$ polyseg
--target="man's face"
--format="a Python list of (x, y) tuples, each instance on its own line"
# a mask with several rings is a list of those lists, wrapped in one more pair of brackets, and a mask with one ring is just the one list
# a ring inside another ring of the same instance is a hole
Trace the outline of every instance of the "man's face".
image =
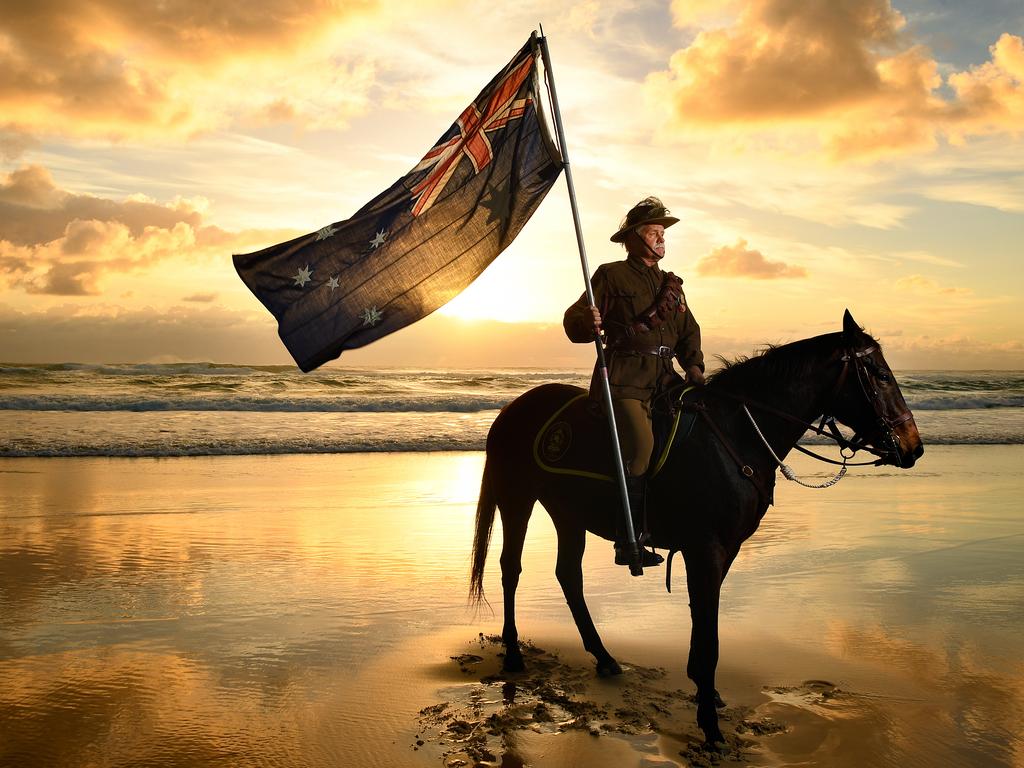
[(641, 242), (637, 243), (637, 255), (644, 259), (656, 261), (664, 257), (666, 250), (664, 235), (665, 227), (659, 224), (647, 224), (636, 228), (635, 233)]

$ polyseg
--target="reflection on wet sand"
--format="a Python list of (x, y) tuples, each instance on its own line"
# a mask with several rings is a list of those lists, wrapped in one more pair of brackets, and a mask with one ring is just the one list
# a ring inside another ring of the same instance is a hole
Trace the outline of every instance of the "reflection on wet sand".
[[(550, 728), (534, 702), (525, 718), (526, 687), (482, 683), (477, 664), (467, 674), (449, 657), (473, 653), (496, 665), (498, 649), (474, 650), (475, 637), (500, 631), (500, 586), (496, 557), (484, 583), (498, 615), (466, 609), (468, 554), (482, 454), (470, 453), (172, 459), (2, 460), (0, 472), (0, 764), (26, 766), (110, 764), (440, 765), (445, 757), (440, 724), (428, 739), (420, 710), (436, 705), (470, 706), (472, 690), (484, 690), (494, 708), (527, 722), (499, 752), (529, 765), (684, 765), (703, 759), (687, 751), (698, 736), (688, 700), (664, 700), (669, 714), (621, 729), (624, 690), (649, 698), (692, 690), (682, 671), (690, 628), (681, 568), (673, 595), (664, 594), (662, 578), (633, 579), (611, 564), (610, 545), (593, 539), (585, 561), (589, 602), (611, 652), (637, 669), (666, 669), (664, 678), (627, 677), (615, 691), (594, 681), (553, 576), (553, 531), (541, 509), (535, 514), (525, 550), (519, 628), (569, 671), (570, 693), (607, 710), (596, 735)], [(731, 714), (725, 725), (745, 763), (768, 765), (1020, 765), (1024, 754), (1018, 725), (1024, 717), (1024, 674), (1019, 641), (1024, 625), (1024, 523), (1018, 516), (1020, 450), (1015, 447), (936, 448), (915, 473), (863, 472), (823, 495), (780, 486), (776, 505), (738, 558), (723, 592), (721, 686)]]

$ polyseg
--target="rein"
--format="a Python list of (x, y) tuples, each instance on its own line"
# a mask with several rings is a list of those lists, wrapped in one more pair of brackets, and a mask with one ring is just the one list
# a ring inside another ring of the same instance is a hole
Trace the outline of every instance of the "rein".
[(806, 430), (833, 440), (843, 450), (850, 449), (854, 454), (859, 450), (864, 450), (881, 457), (875, 461), (850, 464), (846, 461), (840, 462), (819, 455), (798, 445), (793, 446), (801, 451), (822, 461), (851, 466), (878, 465), (890, 451), (880, 451), (868, 445), (862, 440), (858, 440), (856, 435), (852, 438), (847, 438), (840, 432), (832, 415), (823, 415), (821, 419), (817, 425), (755, 400), (727, 392), (718, 393), (736, 401), (746, 408), (748, 406), (774, 415), (801, 426)]
[[(850, 466), (880, 466), (889, 456), (898, 455), (897, 440), (894, 429), (912, 418), (912, 414), (908, 410), (891, 419), (886, 417), (881, 406), (881, 397), (868, 370), (874, 367), (867, 357), (878, 348), (874, 345), (862, 350), (847, 349), (840, 358), (843, 366), (828, 398), (829, 403), (817, 425), (774, 407), (747, 397), (723, 391), (717, 393), (740, 404), (755, 430), (786, 479), (809, 488), (828, 488), (840, 481)], [(797, 478), (793, 470), (778, 457), (768, 442), (749, 409), (757, 409), (803, 427), (807, 431), (829, 438), (839, 445), (842, 461), (837, 461), (820, 455), (797, 444), (792, 447), (816, 460), (840, 466), (837, 476), (819, 485), (808, 484)], [(883, 439), (887, 444), (884, 450), (873, 447), (857, 432), (849, 439), (841, 433), (830, 410), (848, 377), (851, 363), (861, 390), (875, 414), (876, 422), (881, 429)], [(712, 419), (705, 404), (701, 402), (692, 406), (704, 417), (745, 477), (754, 482), (754, 470), (741, 460), (728, 439)], [(872, 461), (850, 463), (860, 449), (879, 457)], [(876, 368), (875, 375), (883, 376)]]
[[(813, 485), (800, 480), (789, 466), (782, 462), (773, 450), (754, 419), (745, 403), (743, 409), (758, 435), (779, 467), (780, 471), (787, 480), (793, 481), (807, 488), (818, 489), (828, 488), (838, 483), (845, 475), (847, 471), (847, 464), (845, 457), (837, 474), (832, 478), (820, 484)], [(811, 453), (816, 458), (823, 458)], [(878, 462), (868, 462), (874, 465)]]
[[(797, 450), (820, 461), (846, 467), (853, 466), (880, 466), (891, 451), (881, 451), (868, 445), (862, 440), (858, 440), (856, 435), (852, 438), (848, 438), (841, 433), (836, 424), (834, 416), (825, 413), (817, 425), (755, 400), (727, 392), (718, 392), (722, 395), (739, 403), (743, 408), (758, 434), (765, 443), (774, 458), (781, 464), (761, 432), (748, 407), (761, 410), (803, 427), (808, 431), (833, 440), (841, 450), (851, 450), (850, 456), (843, 455), (843, 461), (837, 461), (818, 454), (797, 444), (792, 446)], [(872, 461), (850, 463), (849, 459), (852, 459), (858, 450), (864, 450), (879, 457)]]
[[(851, 450), (850, 456), (843, 455), (843, 461), (839, 462), (819, 455), (799, 445), (793, 445), (796, 449), (820, 461), (845, 466), (882, 465), (887, 457), (898, 454), (896, 427), (912, 419), (912, 414), (908, 409), (892, 419), (886, 416), (881, 405), (881, 395), (873, 383), (869, 367), (880, 379), (883, 375), (867, 357), (878, 348), (873, 345), (860, 351), (847, 350), (840, 359), (843, 366), (830, 394), (823, 414), (817, 425), (808, 422), (771, 406), (746, 397), (726, 392), (719, 393), (742, 404), (759, 435), (760, 431), (746, 407), (750, 406), (785, 419), (817, 434), (833, 439), (841, 450)], [(831, 406), (841, 391), (848, 377), (851, 361), (862, 393), (874, 411), (877, 424), (887, 445), (884, 450), (873, 447), (858, 432), (848, 439), (840, 432), (833, 415), (829, 413)], [(848, 462), (860, 449), (880, 457), (874, 461), (854, 463)]]
[[(913, 418), (912, 413), (908, 410), (891, 419), (885, 416), (881, 403), (881, 396), (871, 379), (868, 369), (872, 368), (876, 377), (885, 379), (868, 357), (878, 346), (874, 345), (858, 352), (847, 348), (840, 360), (844, 364), (829, 396), (829, 403), (817, 425), (774, 407), (746, 397), (725, 391), (715, 393), (739, 403), (785, 478), (812, 489), (824, 489), (836, 484), (845, 476), (849, 466), (883, 465), (887, 456), (898, 455), (897, 437), (894, 428)], [(750, 411), (751, 407), (776, 416), (836, 441), (843, 459), (841, 462), (819, 455), (795, 443), (794, 448), (820, 461), (841, 466), (839, 472), (832, 478), (818, 485), (805, 483), (778, 457), (764, 436)], [(856, 431), (852, 438), (846, 438), (840, 431), (832, 414), (828, 413), (848, 377), (851, 361), (862, 392), (874, 411), (877, 424), (882, 428), (883, 438), (888, 443), (888, 450), (880, 450), (870, 445)], [(659, 394), (654, 398), (665, 397), (675, 406), (695, 411), (704, 419), (738, 467), (742, 475), (752, 483), (763, 500), (771, 502), (771, 493), (766, 491), (755, 470), (741, 459), (730, 441), (710, 415), (707, 405), (703, 400), (687, 403), (681, 401), (683, 384)], [(875, 461), (849, 463), (859, 449), (879, 456)], [(673, 558), (677, 550), (670, 548), (666, 566), (666, 590), (671, 593), (671, 570)]]

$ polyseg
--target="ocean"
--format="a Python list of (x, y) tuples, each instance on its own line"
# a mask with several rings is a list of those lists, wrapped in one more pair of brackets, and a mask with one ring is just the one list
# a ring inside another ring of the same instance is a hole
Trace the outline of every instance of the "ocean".
[[(548, 381), (588, 386), (590, 371), (505, 369), (485, 370), (439, 370), (323, 368), (306, 375), (289, 366), (242, 366), (211, 363), (182, 364), (59, 365), (0, 365), (0, 457), (94, 456), (147, 457), (375, 452), (482, 451), (488, 428), (502, 406), (529, 389)], [(896, 374), (926, 444), (1024, 444), (1024, 371), (903, 371)], [(823, 442), (808, 435), (806, 443)]]
[[(522, 682), (497, 679), (499, 648), (484, 641), (501, 630), (500, 532), (496, 529), (484, 582), (494, 612), (466, 605), (468, 565), (486, 432), (501, 405), (541, 382), (588, 383), (587, 371), (352, 369), (332, 366), (304, 375), (292, 368), (189, 364), (0, 366), (0, 766), (144, 765), (411, 766), (457, 765), (466, 727), (489, 735), (491, 718), (518, 718), (514, 733), (488, 736), (494, 766), (696, 765), (700, 743), (685, 668), (690, 621), (684, 568), (677, 558), (671, 595), (664, 593), (665, 569), (648, 569), (640, 580), (613, 564), (611, 544), (589, 536), (584, 561), (589, 606), (606, 644), (628, 673), (611, 681), (595, 677), (555, 578), (556, 532), (548, 514), (533, 514), (516, 601), (521, 636), (532, 642), (531, 673), (599, 713), (588, 728), (540, 712)], [(897, 374), (927, 447), (915, 469), (863, 468), (824, 492), (778, 482), (773, 506), (730, 569), (721, 604), (718, 688), (728, 704), (722, 726), (747, 765), (905, 768), (1023, 766), (1024, 523), (1019, 512), (1024, 435), (1024, 372), (904, 372)], [(833, 470), (793, 453), (792, 466), (802, 478), (829, 477)], [(423, 720), (425, 711), (451, 715), (450, 731)]]

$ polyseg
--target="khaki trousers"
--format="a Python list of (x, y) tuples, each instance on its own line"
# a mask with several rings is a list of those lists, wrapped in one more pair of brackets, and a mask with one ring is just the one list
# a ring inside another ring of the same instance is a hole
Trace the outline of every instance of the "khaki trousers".
[(654, 445), (652, 420), (649, 402), (635, 399), (614, 399), (613, 405), (618, 435), (626, 474), (633, 477), (642, 477), (647, 471)]

